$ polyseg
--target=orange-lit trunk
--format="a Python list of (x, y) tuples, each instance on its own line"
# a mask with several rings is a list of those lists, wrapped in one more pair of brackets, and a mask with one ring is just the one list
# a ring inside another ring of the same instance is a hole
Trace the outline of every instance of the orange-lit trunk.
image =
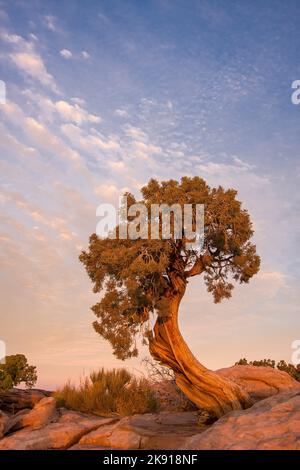
[(248, 394), (236, 384), (228, 379), (221, 377), (214, 372), (209, 370), (200, 363), (194, 356), (185, 342), (180, 332), (178, 324), (178, 316), (179, 306), (185, 290), (185, 286), (178, 280), (178, 286), (177, 293), (170, 298), (170, 307), (169, 316), (163, 319), (158, 318), (154, 328), (154, 337), (150, 343), (150, 352), (152, 356), (162, 364), (171, 368), (175, 374), (176, 383), (182, 391), (198, 408), (207, 410), (212, 418), (217, 418), (230, 411), (249, 407), (252, 403)]

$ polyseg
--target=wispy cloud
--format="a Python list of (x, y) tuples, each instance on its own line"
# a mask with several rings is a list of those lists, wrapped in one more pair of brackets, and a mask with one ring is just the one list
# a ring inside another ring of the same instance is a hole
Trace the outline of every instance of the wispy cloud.
[(123, 109), (116, 109), (114, 113), (117, 116), (125, 118), (130, 116), (129, 115), (127, 111)]
[(91, 56), (90, 55), (87, 51), (81, 51), (81, 56), (82, 58), (88, 60), (86, 59), (90, 59)]
[(117, 151), (121, 148), (117, 140), (103, 137), (101, 134), (94, 129), (92, 129), (91, 133), (87, 133), (77, 126), (73, 124), (65, 124), (61, 126), (62, 133), (78, 148), (84, 149), (87, 152), (98, 155), (100, 151)]
[(43, 21), (45, 25), (50, 31), (54, 32), (58, 32), (60, 29), (58, 26), (58, 22), (57, 18), (53, 15), (49, 15), (51, 14), (43, 16)]
[(12, 51), (8, 55), (10, 62), (25, 76), (30, 78), (36, 80), (56, 93), (60, 92), (53, 76), (48, 72), (45, 64), (41, 56), (37, 51), (35, 42), (25, 40), (22, 36), (1, 32), (0, 35), (1, 40), (6, 42)]
[(73, 57), (73, 55), (71, 51), (67, 49), (62, 49), (61, 51), (60, 49), (60, 54), (63, 58), (68, 60), (69, 59)]

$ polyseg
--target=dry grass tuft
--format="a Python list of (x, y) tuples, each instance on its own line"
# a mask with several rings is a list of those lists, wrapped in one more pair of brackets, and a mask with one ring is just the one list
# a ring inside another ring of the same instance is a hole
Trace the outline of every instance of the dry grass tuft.
[(139, 413), (155, 412), (159, 409), (159, 404), (147, 379), (143, 378), (135, 378), (125, 369), (114, 369), (107, 371), (103, 368), (98, 371), (92, 372), (88, 378), (81, 380), (80, 385), (76, 386), (68, 382), (60, 389), (56, 391), (54, 395), (59, 405), (67, 408), (84, 412), (88, 412), (104, 416), (115, 414), (123, 416)]

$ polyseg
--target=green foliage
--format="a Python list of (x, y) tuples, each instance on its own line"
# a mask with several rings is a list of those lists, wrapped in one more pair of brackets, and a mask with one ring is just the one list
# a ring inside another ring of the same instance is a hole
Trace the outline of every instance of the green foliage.
[(158, 405), (148, 381), (145, 379), (138, 379), (134, 377), (125, 369), (114, 369), (106, 372), (103, 368), (96, 372), (92, 372), (89, 377), (82, 380), (78, 388), (69, 382), (62, 388), (54, 393), (59, 406), (63, 406), (68, 408), (85, 412), (89, 412), (100, 415), (109, 415), (114, 414), (125, 415), (129, 415), (137, 413), (144, 413), (157, 411)]
[(276, 361), (269, 359), (258, 360), (250, 361), (248, 363), (247, 359), (243, 358), (244, 359), (240, 359), (237, 363), (236, 361), (235, 365), (248, 365), (259, 366), (270, 367), (275, 368)]
[(6, 356), (4, 364), (0, 364), (0, 389), (4, 390), (9, 389), (22, 383), (25, 383), (26, 387), (31, 388), (34, 386), (37, 380), (37, 376), (36, 367), (29, 365), (26, 357), (22, 354), (15, 354), (17, 355)]
[(296, 367), (292, 364), (288, 364), (283, 360), (282, 360), (277, 363), (277, 367), (278, 369), (286, 372), (291, 375), (294, 379), (300, 382), (300, 365), (299, 363)]
[(279, 370), (287, 372), (288, 374), (296, 380), (300, 382), (300, 365), (299, 363), (296, 367), (292, 364), (288, 364), (283, 360), (279, 361), (276, 365), (276, 360), (267, 359), (251, 361), (248, 362), (247, 359), (244, 358), (235, 363), (235, 365), (245, 365), (262, 366), (276, 368)]
[(119, 239), (119, 226), (116, 231), (117, 239), (103, 239), (94, 234), (90, 237), (89, 250), (81, 253), (80, 258), (94, 286), (94, 292), (103, 294), (100, 301), (91, 308), (97, 317), (93, 325), (96, 331), (112, 345), (114, 353), (118, 358), (123, 359), (137, 355), (136, 336), (140, 333), (146, 342), (150, 335), (149, 317), (154, 313), (163, 318), (170, 316), (170, 298), (177, 295), (179, 282), (184, 290), (190, 277), (202, 274), (208, 290), (213, 296), (215, 303), (231, 296), (234, 282), (246, 283), (259, 271), (260, 259), (256, 252), (256, 247), (249, 241), (253, 234), (250, 218), (247, 212), (236, 198), (237, 193), (234, 189), (211, 188), (199, 177), (183, 177), (180, 182), (172, 180), (159, 182), (153, 179), (141, 189), (142, 201), (136, 201), (133, 195), (128, 193), (129, 206), (137, 202), (145, 204), (150, 215), (151, 204), (179, 204), (183, 210), (184, 204), (191, 204), (194, 209), (193, 215), (195, 224), (195, 204), (205, 204), (205, 238), (202, 250), (191, 249), (189, 241), (184, 238), (178, 239), (174, 238), (174, 216), (171, 239), (153, 240), (140, 238), (136, 240)]
[(246, 358), (244, 358), (240, 359), (237, 363), (236, 361), (235, 365), (250, 365), (250, 362), (249, 364)]

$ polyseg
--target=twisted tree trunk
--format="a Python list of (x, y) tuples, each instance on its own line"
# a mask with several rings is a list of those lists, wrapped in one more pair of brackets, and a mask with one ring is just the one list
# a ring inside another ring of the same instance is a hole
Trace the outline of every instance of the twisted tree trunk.
[(150, 352), (152, 356), (162, 364), (171, 368), (174, 372), (177, 385), (182, 391), (197, 407), (207, 410), (212, 418), (217, 418), (230, 411), (249, 407), (252, 403), (248, 393), (246, 392), (233, 382), (220, 376), (214, 372), (209, 370), (200, 363), (194, 356), (185, 342), (180, 332), (178, 324), (178, 312), (180, 303), (185, 291), (185, 284), (179, 278), (177, 281), (177, 292), (169, 298), (170, 302), (169, 316), (165, 318), (158, 318), (154, 328), (154, 337), (150, 343)]

